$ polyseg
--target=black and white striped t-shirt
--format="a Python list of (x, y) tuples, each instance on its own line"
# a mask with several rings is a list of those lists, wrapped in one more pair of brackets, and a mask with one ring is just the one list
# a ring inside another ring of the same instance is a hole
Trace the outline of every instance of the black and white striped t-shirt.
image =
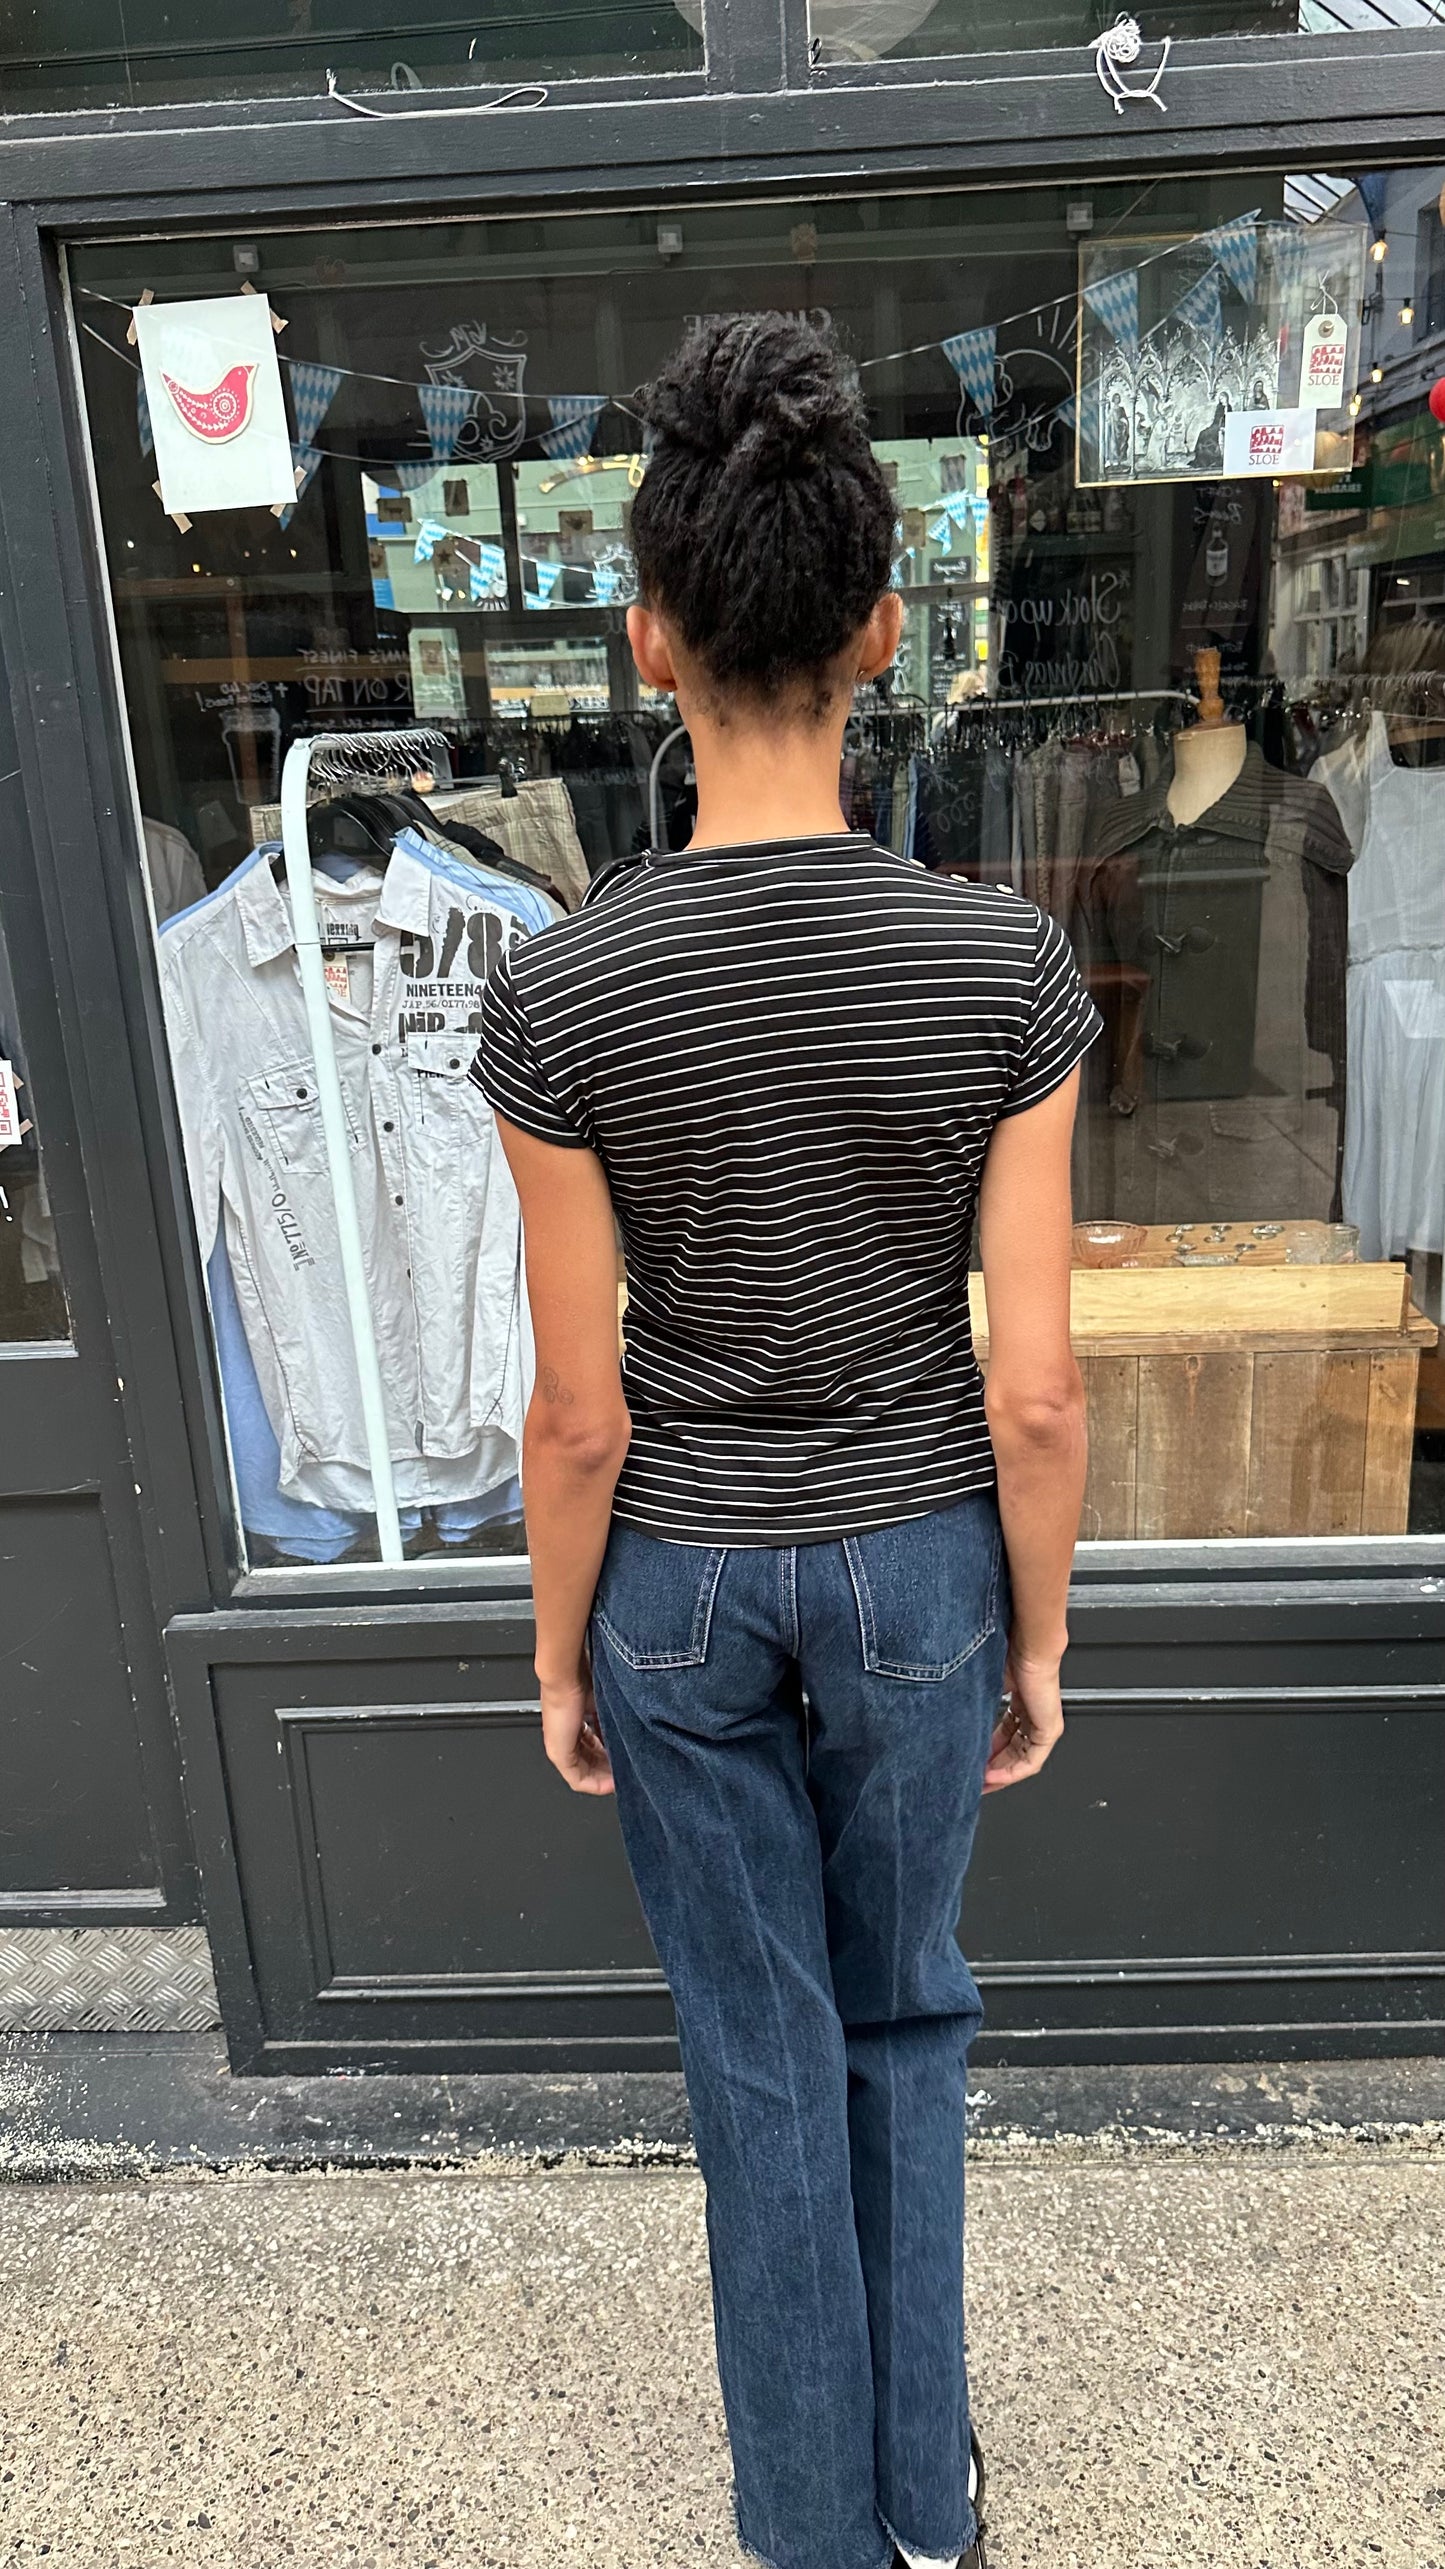
[(967, 1276), (983, 1154), (996, 1120), (1039, 1102), (1068, 1075), (1100, 1024), (1058, 925), (1010, 891), (934, 875), (860, 834), (649, 855), (599, 883), (584, 910), (513, 948), (488, 983), (475, 1079), (501, 1116), (551, 1144), (593, 1147), (604, 1165), (625, 1248), (629, 1289), (624, 1380), (634, 1431), (614, 1501), (618, 1518), (665, 1539), (756, 1547), (826, 1539), (920, 1516), (990, 1484), (995, 1473), (969, 1322)]

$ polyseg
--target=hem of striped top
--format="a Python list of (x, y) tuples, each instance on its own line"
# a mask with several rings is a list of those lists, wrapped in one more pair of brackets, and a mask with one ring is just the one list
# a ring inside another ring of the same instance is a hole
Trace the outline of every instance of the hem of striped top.
[(532, 1137), (556, 1147), (583, 1150), (591, 1147), (584, 1135), (560, 1122), (549, 1123), (531, 1114), (488, 1083), (478, 1061), (474, 1061), (468, 1072), (469, 1081), (476, 1086), (496, 1115)]
[(1008, 1099), (999, 1109), (997, 1120), (1001, 1122), (1042, 1103), (1056, 1092), (1079, 1066), (1103, 1030), (1103, 1017), (1091, 1001), (1092, 1021), (1085, 1028), (1078, 1030), (1066, 1053), (1053, 1061), (1044, 1077), (1023, 1083), (1022, 1092)]
[(931, 1491), (906, 1505), (896, 1503), (880, 1513), (878, 1506), (839, 1507), (825, 1528), (791, 1526), (786, 1518), (770, 1530), (738, 1531), (731, 1522), (725, 1527), (715, 1515), (702, 1518), (690, 1525), (679, 1511), (660, 1512), (634, 1505), (625, 1498), (614, 1499), (613, 1520), (662, 1541), (717, 1550), (775, 1550), (829, 1543), (878, 1532), (946, 1511), (996, 1487), (997, 1473), (991, 1461), (983, 1472), (942, 1490)]

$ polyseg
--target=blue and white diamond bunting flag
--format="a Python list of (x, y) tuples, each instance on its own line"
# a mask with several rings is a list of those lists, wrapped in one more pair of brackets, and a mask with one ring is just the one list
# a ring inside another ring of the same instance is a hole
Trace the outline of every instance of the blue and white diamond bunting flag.
[(1202, 245), (1207, 248), (1246, 303), (1253, 303), (1256, 289), (1258, 249), (1257, 213), (1257, 209), (1200, 236)]
[(1172, 321), (1185, 323), (1198, 329), (1207, 337), (1217, 338), (1221, 324), (1220, 272), (1217, 266), (1212, 266), (1179, 300), (1169, 317)]
[(539, 438), (543, 450), (552, 458), (579, 459), (589, 452), (601, 412), (606, 406), (606, 397), (593, 394), (547, 396), (551, 427)]
[(295, 361), (288, 366), (295, 426), (295, 445), (302, 450), (312, 446), (322, 421), (343, 378), (343, 369), (306, 361)]
[(1138, 270), (1128, 266), (1086, 285), (1083, 290), (1084, 299), (1090, 309), (1118, 343), (1127, 347), (1136, 347), (1139, 334), (1138, 311)]
[(994, 404), (997, 329), (991, 325), (952, 335), (940, 342), (942, 350), (977, 409), (986, 418), (991, 416)]
[(472, 388), (458, 384), (422, 384), (417, 390), (434, 458), (443, 461), (451, 460), (459, 441), (473, 414), (478, 396)]

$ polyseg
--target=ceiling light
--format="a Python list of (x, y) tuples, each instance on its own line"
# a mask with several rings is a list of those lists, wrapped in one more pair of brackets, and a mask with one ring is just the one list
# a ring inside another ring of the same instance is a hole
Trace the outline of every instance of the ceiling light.
[(1383, 377), (1383, 368), (1377, 363), (1371, 367), (1371, 381), (1376, 384), (1382, 383)]
[(1381, 236), (1374, 241), (1371, 246), (1371, 256), (1376, 263), (1382, 263), (1386, 257), (1388, 245), (1385, 237)]
[(1412, 304), (1407, 301), (1401, 305), (1399, 312), (1400, 323), (1405, 326), (1411, 325), (1414, 320), (1414, 309)]

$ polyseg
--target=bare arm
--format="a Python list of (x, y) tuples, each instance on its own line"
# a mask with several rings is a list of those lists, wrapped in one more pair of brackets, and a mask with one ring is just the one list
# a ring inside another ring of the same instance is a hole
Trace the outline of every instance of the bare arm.
[(995, 1791), (1039, 1770), (1063, 1729), (1058, 1670), (1067, 1641), (1066, 1601), (1083, 1493), (1087, 1453), (1082, 1383), (1069, 1340), (1071, 1198), (1069, 1153), (1080, 1078), (1076, 1070), (1049, 1098), (995, 1126), (986, 1156), (980, 1198), (980, 1238), (990, 1330), (986, 1409), (997, 1464), (999, 1503), (1013, 1597), (1008, 1669), (1011, 1709), (995, 1732), (984, 1788)]
[(631, 1433), (620, 1377), (615, 1231), (606, 1177), (594, 1153), (541, 1142), (499, 1117), (498, 1128), (521, 1200), (529, 1299), (536, 1344), (536, 1382), (523, 1433), (523, 1488), (535, 1600), (536, 1662), (547, 1756), (577, 1792), (611, 1792), (611, 1772), (596, 1727), (586, 1643), (588, 1620), (608, 1533), (614, 1489)]

